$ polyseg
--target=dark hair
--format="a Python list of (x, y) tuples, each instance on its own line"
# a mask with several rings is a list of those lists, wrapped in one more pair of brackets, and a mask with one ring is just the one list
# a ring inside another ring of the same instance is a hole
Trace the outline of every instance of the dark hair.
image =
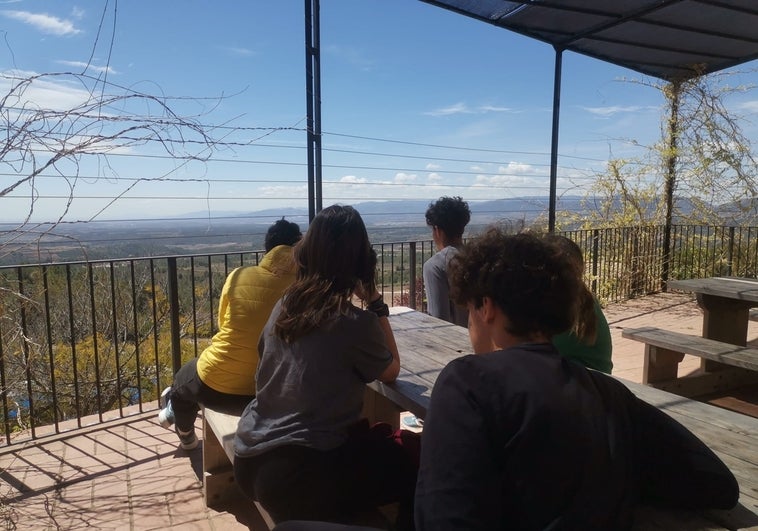
[(283, 218), (271, 224), (267, 231), (264, 244), (266, 253), (278, 245), (287, 245), (291, 246), (298, 242), (302, 237), (301, 231), (297, 223), (287, 221)]
[(576, 242), (562, 235), (548, 234), (545, 239), (555, 247), (557, 253), (563, 253), (573, 267), (576, 275), (582, 283), (583, 289), (580, 295), (579, 310), (572, 332), (586, 345), (594, 345), (597, 334), (597, 319), (594, 296), (584, 282), (584, 259), (582, 250)]
[(491, 298), (507, 317), (509, 322), (508, 332), (519, 337), (527, 337), (539, 332), (550, 337), (570, 329), (575, 321), (578, 301), (583, 285), (565, 254), (555, 252), (555, 248), (544, 239), (532, 233), (506, 234), (502, 229), (490, 228), (485, 234), (464, 245), (452, 259), (448, 270), (452, 296), (458, 304), (472, 303), (479, 308), (485, 296)]
[(275, 333), (286, 341), (291, 342), (319, 326), (332, 317), (345, 312), (350, 305), (350, 298), (359, 282), (370, 290), (374, 287), (377, 260), (376, 253), (371, 246), (365, 226), (359, 213), (351, 206), (334, 205), (321, 210), (312, 221), (303, 239), (294, 248), (294, 258), (298, 268), (296, 280), (284, 294), (281, 311), (275, 325)]
[(458, 238), (462, 237), (464, 230), (470, 219), (470, 210), (467, 202), (463, 201), (461, 197), (442, 197), (435, 202), (430, 204), (425, 215), (427, 225), (440, 228), (449, 238)]

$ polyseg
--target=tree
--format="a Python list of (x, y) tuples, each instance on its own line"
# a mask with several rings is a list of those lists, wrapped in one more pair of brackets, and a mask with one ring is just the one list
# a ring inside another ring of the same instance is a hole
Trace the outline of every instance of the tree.
[[(67, 214), (78, 190), (91, 180), (79, 179), (79, 170), (86, 157), (88, 165), (97, 167), (100, 174), (96, 178), (112, 176), (113, 169), (109, 162), (109, 155), (144, 146), (158, 147), (163, 153), (178, 161), (180, 166), (192, 160), (206, 160), (220, 143), (206, 132), (211, 128), (198, 121), (210, 111), (184, 117), (173, 110), (172, 104), (198, 100), (182, 97), (156, 96), (111, 83), (104, 78), (83, 73), (61, 72), (37, 74), (10, 71), (0, 73), (0, 85), (7, 87), (0, 100), (0, 126), (5, 132), (4, 142), (0, 146), (0, 164), (16, 179), (0, 190), (0, 198), (26, 186), (28, 190), (28, 214), (15, 230), (16, 238), (28, 242), (37, 241)], [(42, 225), (30, 223), (38, 199), (37, 180), (43, 175), (53, 175), (66, 185), (68, 198), (64, 208), (53, 215), (53, 222)], [(39, 91), (52, 90), (65, 85), (78, 87), (67, 107), (41, 107), (34, 97)], [(100, 213), (143, 180), (167, 180), (167, 174), (135, 180), (109, 201)], [(212, 98), (214, 105), (222, 98)]]
[[(18, 397), (17, 409), (33, 411), (35, 424), (96, 412), (133, 403), (135, 393), (146, 399), (157, 397), (157, 384), (171, 380), (170, 340), (164, 271), (127, 269), (123, 264), (100, 265), (5, 269), (0, 276), (0, 381), (6, 424), (9, 417), (5, 401)], [(81, 71), (34, 73), (16, 69), (0, 73), (0, 127), (5, 132), (0, 148), (0, 165), (5, 176), (0, 198), (13, 196), (28, 199), (25, 217), (0, 240), (0, 255), (10, 254), (22, 246), (37, 247), (38, 261), (43, 264), (39, 242), (65, 219), (73, 202), (93, 180), (118, 178), (111, 157), (138, 150), (173, 161), (173, 169), (127, 181), (89, 221), (93, 220), (143, 180), (171, 180), (171, 174), (191, 161), (205, 161), (225, 143), (211, 134), (221, 129), (203, 123), (225, 96), (209, 98), (177, 97), (146, 92), (109, 81), (110, 50), (105, 68), (96, 68), (87, 62)], [(62, 208), (56, 211), (45, 210), (46, 223), (33, 222), (40, 199), (40, 179), (53, 179), (64, 188)], [(49, 300), (68, 300), (68, 305), (50, 305)], [(111, 7), (115, 24), (115, 8), (105, 4), (102, 18)], [(236, 128), (224, 126), (224, 134), (232, 134)], [(188, 356), (194, 355), (189, 346), (181, 345)], [(90, 57), (95, 57), (96, 39)]]
[(755, 198), (758, 192), (758, 161), (753, 153), (751, 139), (742, 131), (745, 118), (727, 105), (733, 96), (752, 90), (752, 86), (731, 86), (728, 82), (740, 72), (722, 72), (675, 82), (637, 80), (633, 82), (661, 91), (665, 101), (661, 125), (661, 140), (650, 146), (643, 146), (645, 154), (635, 159), (610, 158), (604, 171), (597, 174), (594, 184), (585, 195), (587, 214), (584, 219), (568, 216), (563, 217), (564, 222), (580, 223), (583, 227), (669, 224), (673, 222), (693, 224), (742, 224), (756, 222)]

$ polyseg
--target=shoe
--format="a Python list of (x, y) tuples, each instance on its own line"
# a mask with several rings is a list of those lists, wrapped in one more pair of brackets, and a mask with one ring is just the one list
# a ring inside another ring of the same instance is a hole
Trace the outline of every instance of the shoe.
[(402, 423), (406, 426), (412, 428), (423, 428), (423, 419), (418, 418), (413, 415), (409, 415), (403, 418)]
[(160, 425), (165, 428), (169, 428), (175, 423), (175, 418), (171, 403), (167, 396), (171, 389), (171, 387), (166, 387), (161, 394), (160, 401), (162, 408), (159, 412), (158, 419)]
[(195, 449), (199, 443), (198, 437), (197, 439), (194, 429), (187, 432), (182, 432), (177, 427), (176, 432), (179, 437), (180, 441), (180, 446), (183, 450), (187, 450), (187, 451)]

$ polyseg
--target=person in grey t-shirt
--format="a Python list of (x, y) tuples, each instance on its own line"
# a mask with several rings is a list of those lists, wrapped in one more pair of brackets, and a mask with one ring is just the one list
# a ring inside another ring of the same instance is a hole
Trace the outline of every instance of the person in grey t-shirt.
[[(375, 286), (376, 254), (370, 244), (363, 220), (354, 208), (347, 206), (331, 206), (318, 213), (294, 253), (298, 277), (276, 305), (260, 337), (256, 395), (242, 414), (235, 437), (235, 478), (247, 496), (260, 502), (276, 522), (287, 520), (319, 520), (350, 523), (354, 512), (399, 501), (397, 529), (411, 529), (417, 462), (413, 450), (398, 443), (404, 435), (385, 424), (371, 427), (361, 416), (366, 383), (376, 380), (394, 382), (400, 370), (399, 354), (388, 318), (389, 310)], [(353, 295), (365, 302), (366, 311), (351, 304)]]
[(425, 214), (426, 222), (432, 229), (432, 236), (438, 252), (423, 264), (423, 279), (425, 287), (427, 302), (427, 313), (433, 316), (461, 326), (467, 326), (468, 320), (468, 314), (465, 308), (457, 305), (451, 300), (447, 272), (449, 262), (463, 242), (462, 238), (464, 230), (470, 219), (470, 210), (467, 202), (463, 201), (461, 197), (442, 197), (430, 205)]

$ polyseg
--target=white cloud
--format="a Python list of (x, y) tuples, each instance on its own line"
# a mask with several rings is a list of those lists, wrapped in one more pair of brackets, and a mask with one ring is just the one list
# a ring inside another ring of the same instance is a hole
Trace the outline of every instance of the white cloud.
[(265, 186), (260, 188), (261, 195), (266, 198), (285, 198), (289, 199), (294, 198), (300, 198), (307, 199), (307, 185), (279, 185), (277, 186)]
[(513, 175), (534, 174), (539, 172), (532, 166), (528, 164), (511, 161), (507, 165), (503, 166), (499, 166), (498, 171), (499, 174)]
[(246, 48), (242, 47), (224, 46), (219, 48), (231, 55), (246, 57), (256, 55), (256, 51)]
[(741, 110), (749, 112), (758, 112), (758, 100), (751, 100), (753, 101), (748, 101), (740, 103), (737, 107)]
[(77, 34), (82, 31), (77, 29), (71, 21), (63, 19), (43, 13), (33, 13), (25, 11), (7, 10), (0, 11), (3, 16), (26, 23), (34, 27), (43, 33), (62, 36), (65, 35)]
[(462, 102), (458, 102), (449, 106), (430, 111), (424, 112), (425, 115), (434, 116), (446, 116), (458, 114), (485, 114), (495, 112), (513, 112), (511, 108), (488, 105), (477, 106), (472, 108)]
[(427, 179), (430, 183), (438, 183), (442, 181), (442, 176), (435, 172), (433, 172), (428, 174)]
[(351, 175), (341, 177), (339, 182), (341, 183), (352, 184), (364, 184), (368, 181), (364, 178)]
[(74, 6), (71, 11), (71, 16), (74, 18), (78, 19), (82, 19), (83, 18), (85, 14), (85, 10), (77, 6)]
[(499, 175), (477, 175), (474, 186), (500, 186), (521, 187), (535, 184), (535, 180), (524, 176), (518, 176), (506, 174), (501, 174)]
[(622, 113), (635, 113), (653, 110), (657, 112), (658, 108), (651, 106), (609, 106), (607, 107), (580, 107), (584, 110), (599, 117), (607, 118)]
[(398, 172), (394, 178), (394, 182), (398, 184), (405, 184), (413, 182), (417, 179), (417, 175), (413, 174), (407, 174), (402, 172)]
[(512, 112), (514, 111), (510, 108), (506, 107), (492, 106), (486, 105), (485, 106), (481, 106), (478, 108), (482, 113), (497, 112)]
[(100, 73), (117, 74), (117, 72), (109, 66), (98, 66), (80, 61), (74, 61), (58, 60), (57, 63), (76, 68), (83, 70), (89, 70)]
[(441, 169), (441, 165), (434, 163), (428, 163), (425, 167), (426, 170), (436, 170)]
[(445, 116), (457, 114), (469, 114), (473, 112), (467, 107), (465, 103), (460, 102), (450, 106), (426, 112), (424, 114), (432, 116)]
[[(31, 82), (15, 101), (11, 98), (7, 103), (17, 108), (29, 106), (33, 108), (42, 108), (54, 110), (65, 110), (77, 107), (89, 99), (91, 95), (88, 91), (81, 89), (81, 85), (76, 86), (63, 82), (55, 81), (50, 78), (40, 77)], [(0, 72), (0, 89), (4, 94), (9, 92), (12, 86), (17, 84), (21, 81), (39, 75), (34, 72), (16, 70)]]

